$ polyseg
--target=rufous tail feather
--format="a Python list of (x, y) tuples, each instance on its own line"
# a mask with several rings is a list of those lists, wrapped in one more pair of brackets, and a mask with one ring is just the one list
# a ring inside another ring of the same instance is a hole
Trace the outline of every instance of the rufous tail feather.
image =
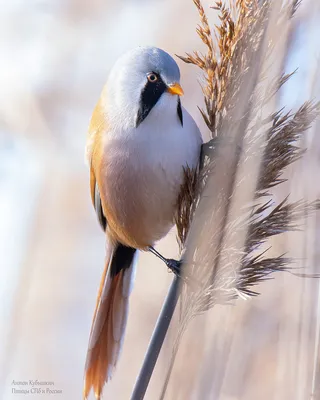
[(135, 249), (131, 249), (118, 244), (107, 261), (100, 285), (90, 336), (85, 369), (83, 398), (87, 399), (92, 387), (95, 394), (96, 399), (100, 399), (104, 385), (111, 377), (118, 360), (123, 340), (128, 313), (128, 300), (131, 290), (135, 270), (134, 259)]

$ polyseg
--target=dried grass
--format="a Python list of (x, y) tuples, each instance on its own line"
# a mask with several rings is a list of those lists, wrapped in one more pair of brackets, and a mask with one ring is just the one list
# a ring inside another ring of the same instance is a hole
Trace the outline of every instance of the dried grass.
[[(259, 134), (257, 125), (250, 126), (249, 113), (258, 111), (286, 83), (293, 73), (281, 74), (262, 99), (254, 92), (259, 90), (259, 82), (255, 81), (248, 99), (252, 104), (246, 115), (241, 115), (242, 122), (233, 120), (239, 99), (243, 94), (241, 90), (256, 67), (253, 63), (263, 44), (263, 38), (269, 18), (270, 2), (265, 0), (260, 6), (256, 1), (237, 1), (229, 9), (218, 0), (212, 8), (218, 11), (221, 25), (216, 27), (214, 42), (207, 17), (199, 0), (193, 0), (200, 14), (201, 24), (196, 31), (207, 48), (207, 54), (201, 55), (197, 52), (180, 58), (187, 63), (194, 64), (204, 72), (206, 84), (203, 88), (206, 110), (200, 110), (214, 138), (203, 146), (203, 154), (200, 171), (185, 170), (185, 180), (178, 202), (178, 211), (176, 219), (180, 247), (185, 250), (189, 229), (196, 210), (201, 200), (209, 177), (216, 168), (217, 147), (233, 146), (238, 143), (233, 139), (238, 133), (236, 132), (229, 136), (230, 130), (222, 127), (233, 125), (242, 129), (242, 138), (251, 136), (249, 141), (254, 142)], [(286, 181), (282, 178), (285, 168), (303, 156), (304, 150), (298, 147), (297, 142), (319, 114), (320, 103), (305, 102), (295, 113), (285, 113), (283, 108), (257, 123), (266, 133), (266, 141), (255, 193), (257, 199), (270, 194), (268, 190)], [(297, 222), (297, 215), (302, 206), (310, 212), (318, 207), (317, 201), (309, 205), (304, 203), (288, 204), (286, 199), (272, 209), (273, 201), (267, 200), (267, 202), (251, 208), (251, 214), (244, 220), (249, 226), (245, 258), (269, 237), (293, 229), (293, 221)], [(266, 237), (262, 238), (258, 235), (259, 227), (270, 225), (270, 229), (264, 229)], [(295, 12), (300, 2), (295, 1), (290, 5)], [(240, 145), (237, 153), (249, 151)], [(260, 218), (265, 212), (270, 212), (266, 217)], [(259, 71), (261, 80), (264, 74)], [(289, 6), (289, 15), (293, 14)], [(227, 140), (220, 139), (225, 135)]]
[[(295, 112), (275, 111), (277, 91), (289, 80), (293, 73), (286, 74), (282, 70), (282, 62), (278, 59), (278, 69), (272, 71), (277, 40), (276, 29), (290, 27), (290, 21), (301, 2), (295, 0), (286, 5), (266, 0), (262, 2), (238, 0), (227, 6), (217, 0), (213, 8), (219, 13), (220, 24), (212, 35), (206, 14), (199, 0), (193, 0), (199, 12), (201, 23), (196, 32), (208, 50), (205, 55), (195, 52), (180, 58), (187, 63), (195, 65), (203, 71), (204, 77), (203, 91), (206, 109), (200, 110), (204, 120), (212, 135), (211, 141), (203, 146), (203, 154), (200, 171), (186, 171), (186, 177), (179, 201), (179, 211), (176, 218), (179, 240), (184, 253), (186, 275), (198, 283), (198, 288), (182, 287), (183, 297), (180, 324), (162, 396), (164, 397), (181, 337), (192, 319), (215, 305), (228, 303), (236, 298), (258, 295), (255, 285), (267, 279), (276, 271), (292, 270), (292, 258), (281, 254), (273, 254), (268, 246), (270, 238), (299, 228), (299, 220), (320, 208), (320, 200), (290, 202), (286, 196), (280, 203), (273, 195), (273, 188), (285, 182), (284, 171), (303, 156), (305, 151), (298, 146), (298, 142), (319, 114), (320, 103), (306, 102)], [(287, 49), (285, 39), (281, 46), (281, 56), (285, 57)]]

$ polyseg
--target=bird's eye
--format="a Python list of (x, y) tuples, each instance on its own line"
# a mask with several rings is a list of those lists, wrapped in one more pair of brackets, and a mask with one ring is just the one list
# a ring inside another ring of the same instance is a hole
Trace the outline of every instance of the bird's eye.
[(151, 73), (149, 74), (148, 74), (147, 78), (149, 82), (154, 83), (158, 80), (158, 78), (156, 74), (152, 73)]

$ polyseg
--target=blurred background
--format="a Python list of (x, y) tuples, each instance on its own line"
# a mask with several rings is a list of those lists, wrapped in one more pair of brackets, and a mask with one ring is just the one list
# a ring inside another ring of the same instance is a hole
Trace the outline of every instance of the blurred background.
[[(0, 399), (11, 399), (20, 396), (12, 394), (12, 380), (20, 381), (34, 379), (41, 381), (54, 381), (55, 388), (63, 391), (58, 399), (81, 399), (83, 372), (89, 334), (97, 291), (104, 265), (105, 247), (103, 234), (97, 222), (89, 194), (89, 172), (83, 160), (87, 129), (93, 110), (112, 65), (123, 52), (140, 45), (155, 45), (173, 54), (182, 54), (195, 46), (198, 40), (194, 32), (198, 17), (192, 1), (96, 0), (31, 0), (23, 1), (1, 2), (0, 25), (1, 36), (0, 55), (0, 314)], [(165, 266), (150, 254), (141, 254), (135, 289), (131, 299), (130, 318), (122, 357), (113, 380), (106, 390), (106, 397), (112, 399), (128, 399), (137, 375), (161, 305), (172, 278)], [(198, 84), (196, 71), (178, 63), (182, 68), (182, 83), (186, 93), (183, 103), (200, 124), (201, 118), (195, 106), (201, 102), (201, 90)], [(170, 258), (178, 255), (174, 231), (158, 247)]]
[[(53, 381), (55, 389), (61, 390), (58, 399), (80, 399), (86, 350), (97, 291), (104, 264), (104, 236), (97, 222), (90, 200), (88, 170), (84, 163), (84, 149), (87, 129), (92, 111), (113, 63), (126, 50), (139, 45), (156, 45), (175, 55), (202, 48), (195, 31), (199, 16), (191, 0), (76, 0), (17, 0), (9, 2), (2, 0), (0, 18), (0, 340), (0, 399), (10, 400), (20, 396), (12, 393), (12, 381)], [(280, 383), (291, 364), (295, 374), (290, 374), (290, 383), (307, 372), (301, 364), (298, 370), (290, 362), (298, 352), (306, 363), (313, 362), (317, 315), (317, 281), (308, 281), (279, 273), (277, 279), (262, 286), (263, 295), (253, 301), (241, 303), (241, 318), (229, 318), (224, 330), (247, 329), (239, 334), (233, 349), (246, 348), (247, 352), (238, 359), (244, 362), (229, 365), (229, 379), (224, 384), (222, 371), (216, 384), (218, 399), (305, 399), (309, 386), (296, 397), (286, 392), (270, 391), (271, 381)], [(172, 279), (165, 266), (150, 254), (141, 254), (135, 287), (130, 302), (130, 313), (123, 352), (115, 376), (105, 390), (105, 398), (119, 400), (129, 399), (163, 300)], [(298, 106), (306, 99), (319, 97), (319, 87), (316, 83), (316, 67), (319, 59), (320, 11), (318, 0), (305, 0), (293, 25), (290, 51), (286, 60), (287, 70), (300, 69), (281, 93), (279, 102), (289, 108)], [(297, 196), (320, 197), (320, 138), (316, 128), (307, 133), (306, 144), (310, 149), (302, 163), (292, 171)], [(205, 139), (207, 134), (197, 107), (203, 103), (198, 71), (177, 61), (182, 70), (183, 102), (201, 128)], [(315, 218), (308, 226), (303, 248), (298, 246), (298, 257), (311, 260), (314, 267), (320, 260), (320, 220)], [(170, 352), (170, 332), (146, 398), (152, 400), (158, 398), (164, 372)], [(174, 230), (157, 246), (167, 257), (177, 257), (178, 250)], [(214, 323), (221, 324), (231, 307), (220, 308)], [(208, 9), (211, 26), (216, 22), (215, 11)], [(257, 345), (255, 349), (243, 347), (243, 342)], [(300, 323), (306, 309), (308, 322)], [(188, 393), (185, 389), (179, 398), (188, 399)], [(217, 338), (214, 345), (221, 351), (222, 345)], [(301, 244), (301, 236), (291, 243)], [(204, 0), (207, 10), (211, 2)]]

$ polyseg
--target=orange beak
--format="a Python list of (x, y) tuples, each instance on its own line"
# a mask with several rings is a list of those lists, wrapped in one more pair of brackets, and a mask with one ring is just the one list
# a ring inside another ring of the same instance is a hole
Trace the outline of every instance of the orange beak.
[(170, 94), (175, 95), (176, 95), (180, 96), (184, 94), (184, 92), (182, 88), (179, 83), (175, 83), (171, 85), (169, 85), (167, 90)]

